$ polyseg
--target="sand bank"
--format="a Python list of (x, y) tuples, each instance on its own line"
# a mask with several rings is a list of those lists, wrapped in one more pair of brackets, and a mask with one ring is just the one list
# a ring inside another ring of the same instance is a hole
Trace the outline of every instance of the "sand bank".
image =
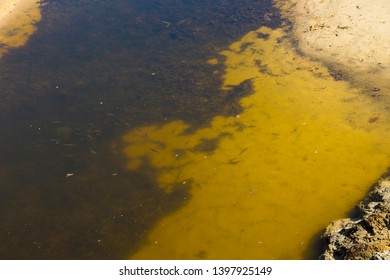
[[(280, 0), (275, 2), (283, 8), (286, 15), (293, 21), (295, 34), (299, 48), (303, 53), (323, 62), (332, 68), (341, 72), (358, 83), (376, 91), (385, 89), (390, 90), (390, 85), (385, 81), (390, 73), (390, 2), (383, 0), (356, 0), (352, 1), (342, 0), (300, 0), (290, 1)], [(289, 7), (288, 2), (292, 3)]]
[(1, 0), (0, 5), (0, 56), (6, 52), (8, 48), (19, 47), (25, 44), (29, 36), (36, 30), (35, 25), (41, 18), (40, 9), (40, 5), (38, 0)]

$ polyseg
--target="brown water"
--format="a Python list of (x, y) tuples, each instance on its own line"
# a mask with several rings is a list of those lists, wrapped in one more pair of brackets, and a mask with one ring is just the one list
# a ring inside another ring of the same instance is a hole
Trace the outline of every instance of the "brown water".
[(237, 87), (228, 92), (220, 90), (221, 76), (212, 72), (224, 70), (222, 65), (214, 66), (206, 63), (206, 59), (215, 57), (234, 40), (261, 24), (278, 25), (277, 15), (270, 5), (270, 1), (239, 0), (231, 1), (157, 1), (81, 0), (69, 1), (49, 0), (40, 9), (41, 20), (32, 26), (34, 33), (17, 48), (8, 48), (0, 60), (0, 209), (2, 216), (0, 223), (0, 259), (121, 259), (136, 251), (146, 238), (149, 231), (161, 218), (181, 208), (189, 196), (188, 188), (177, 188), (168, 194), (156, 184), (156, 169), (150, 166), (130, 172), (126, 169), (127, 161), (118, 140), (133, 128), (143, 125), (181, 119), (199, 128), (216, 115), (236, 115), (242, 111), (237, 101), (251, 90), (249, 85)]
[(390, 165), (388, 145), (389, 113), (376, 98), (347, 82), (334, 78), (324, 66), (298, 54), (290, 36), (290, 24), (281, 29), (276, 10), (266, 1), (127, 1), (63, 1), (51, 0), (26, 21), (13, 22), (22, 29), (13, 27), (4, 33), (0, 66), (0, 208), (2, 215), (0, 226), (0, 259), (119, 259), (301, 259), (319, 255), (314, 245), (319, 233), (331, 220), (344, 217), (365, 194), (371, 185)]

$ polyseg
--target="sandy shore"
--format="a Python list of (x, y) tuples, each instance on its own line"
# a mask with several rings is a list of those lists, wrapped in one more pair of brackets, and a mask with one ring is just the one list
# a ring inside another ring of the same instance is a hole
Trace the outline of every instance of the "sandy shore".
[(299, 47), (303, 53), (321, 61), (334, 69), (339, 70), (354, 81), (371, 89), (386, 89), (390, 90), (390, 86), (387, 82), (387, 78), (390, 73), (390, 2), (385, 0), (356, 0), (352, 1), (342, 0), (297, 0), (293, 1), (277, 0), (276, 3), (284, 7), (288, 6), (287, 2), (294, 2), (287, 14), (294, 23), (295, 36)]

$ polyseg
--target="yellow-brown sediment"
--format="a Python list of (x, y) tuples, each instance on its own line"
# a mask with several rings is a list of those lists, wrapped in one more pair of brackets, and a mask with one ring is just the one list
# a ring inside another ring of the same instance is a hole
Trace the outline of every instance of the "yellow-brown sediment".
[[(8, 49), (23, 46), (27, 41), (30, 35), (34, 33), (36, 29), (35, 25), (41, 18), (40, 8), (40, 4), (35, 0), (29, 0), (27, 1), (6, 1), (7, 3), (10, 2), (12, 8), (8, 8), (8, 5), (3, 7), (7, 7), (7, 13), (1, 16), (0, 23), (0, 56), (4, 54)], [(2, 4), (5, 5), (5, 2)]]
[[(273, 30), (264, 27), (249, 33), (221, 54), (226, 57), (225, 65), (224, 88), (236, 85), (250, 78), (254, 88), (254, 94), (241, 100), (244, 110), (241, 115), (230, 117), (215, 116), (209, 126), (192, 133), (186, 133), (187, 124), (178, 121), (162, 126), (147, 126), (136, 129), (122, 138), (127, 144), (125, 152), (129, 160), (129, 169), (135, 169), (147, 162), (158, 170), (157, 183), (168, 192), (178, 184), (190, 184), (190, 199), (182, 209), (161, 220), (149, 234), (147, 241), (131, 258), (140, 259), (302, 259), (311, 238), (332, 220), (344, 216), (366, 192), (370, 186), (390, 164), (389, 151), (389, 116), (387, 112), (379, 108), (367, 97), (344, 81), (335, 81), (324, 66), (298, 55), (281, 29)], [(218, 139), (218, 145), (212, 153), (197, 148), (204, 140)]]

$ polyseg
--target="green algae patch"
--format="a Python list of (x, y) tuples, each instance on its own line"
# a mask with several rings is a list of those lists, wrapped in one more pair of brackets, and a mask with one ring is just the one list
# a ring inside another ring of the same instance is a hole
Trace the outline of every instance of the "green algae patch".
[[(148, 164), (157, 170), (157, 184), (168, 192), (181, 185), (188, 185), (190, 194), (187, 203), (178, 211), (164, 218), (150, 231), (146, 241), (130, 259), (303, 259), (312, 237), (332, 220), (344, 216), (367, 191), (370, 186), (390, 165), (389, 148), (389, 117), (387, 112), (381, 109), (368, 97), (346, 82), (333, 80), (325, 67), (297, 54), (283, 30), (263, 28), (249, 33), (221, 54), (225, 57), (224, 90), (236, 86), (250, 79), (255, 93), (240, 100), (243, 111), (240, 115), (229, 117), (218, 116), (213, 119), (208, 126), (192, 132), (187, 124), (181, 121), (174, 121), (162, 126), (154, 125), (141, 127), (130, 132), (123, 137), (129, 170), (135, 170)], [(206, 143), (212, 143), (213, 149), (205, 149)]]

